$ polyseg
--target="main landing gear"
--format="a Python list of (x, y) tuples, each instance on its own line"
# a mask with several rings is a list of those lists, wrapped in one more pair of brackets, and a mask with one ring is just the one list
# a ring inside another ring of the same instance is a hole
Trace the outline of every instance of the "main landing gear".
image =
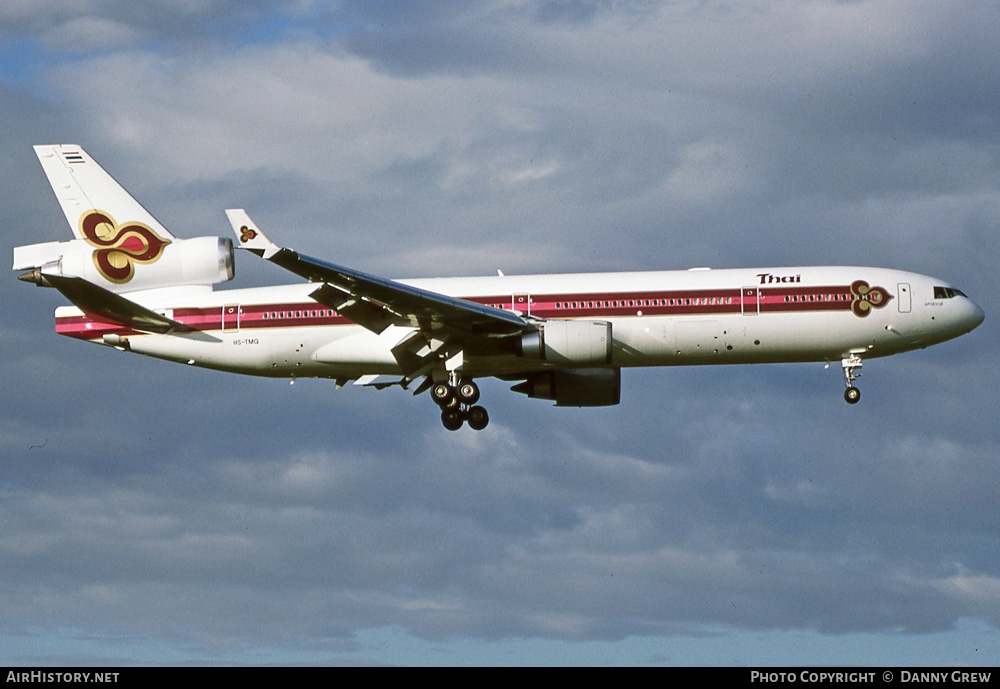
[(862, 374), (858, 371), (862, 368), (862, 361), (860, 357), (852, 356), (841, 360), (844, 374), (846, 389), (844, 395), (846, 403), (855, 404), (860, 400), (861, 391), (853, 385), (853, 381), (857, 379)]
[(448, 430), (455, 431), (461, 428), (466, 421), (473, 430), (482, 430), (489, 424), (489, 417), (485, 408), (476, 404), (481, 394), (478, 387), (472, 380), (457, 380), (449, 382), (441, 382), (433, 384), (429, 391), (432, 398), (442, 409), (441, 416), (442, 425)]

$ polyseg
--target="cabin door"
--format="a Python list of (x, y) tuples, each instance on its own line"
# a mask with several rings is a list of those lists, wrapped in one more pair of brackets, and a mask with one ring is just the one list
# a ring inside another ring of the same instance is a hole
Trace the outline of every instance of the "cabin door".
[(530, 316), (531, 299), (529, 294), (514, 294), (512, 297), (512, 310), (520, 313), (525, 316)]
[(227, 304), (222, 307), (222, 331), (227, 333), (232, 332), (238, 332), (240, 325), (240, 314), (241, 312), (239, 304)]
[(907, 283), (898, 283), (898, 308), (900, 313), (909, 313), (911, 310), (911, 296), (910, 285)]
[(759, 288), (755, 286), (750, 286), (741, 288), (741, 311), (744, 316), (755, 316), (759, 314)]

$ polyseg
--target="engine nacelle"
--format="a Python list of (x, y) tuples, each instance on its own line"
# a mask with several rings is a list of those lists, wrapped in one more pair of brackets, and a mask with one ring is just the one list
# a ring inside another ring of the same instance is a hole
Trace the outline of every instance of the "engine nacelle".
[(112, 246), (99, 247), (83, 239), (30, 245), (14, 248), (14, 270), (29, 270), (20, 278), (46, 287), (45, 274), (68, 277), (79, 277), (114, 292), (128, 292), (158, 288), (194, 285), (211, 285), (230, 280), (234, 277), (234, 260), (233, 243), (229, 238), (209, 237), (162, 240), (154, 234), (152, 239), (143, 236), (130, 238)]
[(601, 368), (594, 369), (556, 370), (533, 374), (525, 381), (511, 388), (513, 391), (525, 394), (532, 398), (554, 400), (557, 406), (586, 407), (597, 406), (612, 406), (620, 403), (621, 381), (621, 371), (617, 368)]
[(605, 321), (575, 320), (547, 320), (541, 326), (540, 331), (523, 336), (520, 343), (521, 355), (526, 358), (548, 361), (555, 364), (589, 366), (605, 365), (612, 362), (612, 323)]

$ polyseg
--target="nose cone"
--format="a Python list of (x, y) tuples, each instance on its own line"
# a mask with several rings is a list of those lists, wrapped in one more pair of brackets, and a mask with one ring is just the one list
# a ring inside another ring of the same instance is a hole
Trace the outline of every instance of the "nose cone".
[(967, 311), (964, 317), (965, 332), (969, 332), (979, 326), (985, 320), (985, 315), (982, 309), (972, 301), (967, 299)]
[(936, 335), (936, 341), (943, 341), (958, 337), (968, 333), (980, 325), (984, 320), (984, 312), (979, 306), (964, 296), (944, 300), (945, 308), (933, 315), (931, 319), (935, 321), (934, 331)]

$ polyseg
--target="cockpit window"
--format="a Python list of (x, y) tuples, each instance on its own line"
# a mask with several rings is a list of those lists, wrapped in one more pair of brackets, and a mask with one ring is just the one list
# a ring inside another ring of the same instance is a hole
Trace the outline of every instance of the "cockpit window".
[(957, 289), (949, 287), (935, 286), (934, 289), (934, 299), (949, 299), (960, 296), (961, 297), (967, 297), (964, 293)]

